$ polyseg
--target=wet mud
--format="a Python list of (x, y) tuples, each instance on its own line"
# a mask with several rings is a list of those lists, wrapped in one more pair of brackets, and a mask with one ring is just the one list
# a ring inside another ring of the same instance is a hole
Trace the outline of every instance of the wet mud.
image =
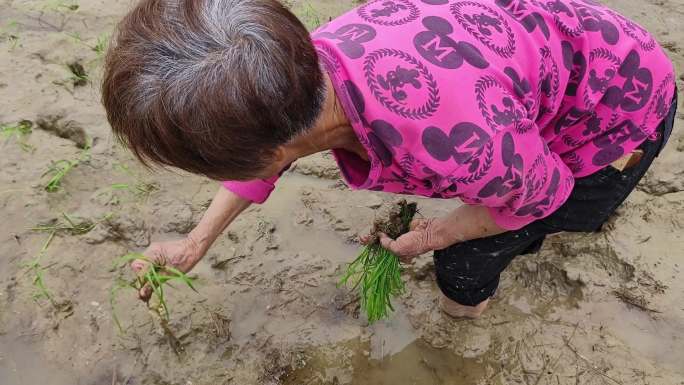
[[(100, 385), (349, 384), (554, 384), (558, 385), (593, 384), (682, 385), (684, 377), (684, 280), (684, 214), (684, 115), (679, 115), (670, 144), (639, 187), (600, 233), (550, 236), (538, 253), (517, 258), (502, 277), (501, 285), (485, 315), (479, 320), (453, 320), (439, 311), (431, 255), (422, 256), (403, 274), (408, 291), (395, 301), (396, 310), (390, 319), (369, 326), (354, 295), (336, 285), (345, 267), (360, 251), (356, 236), (369, 232), (380, 206), (397, 198), (377, 192), (353, 192), (343, 185), (329, 153), (301, 160), (286, 173), (268, 203), (252, 207), (232, 224), (193, 272), (199, 294), (179, 287), (166, 293), (171, 311), (170, 325), (185, 353), (177, 357), (154, 318), (130, 291), (121, 291), (112, 302), (111, 292), (119, 277), (131, 277), (127, 268), (113, 264), (118, 256), (144, 249), (151, 241), (174, 239), (190, 232), (218, 188), (216, 183), (180, 172), (144, 170), (112, 137), (99, 102), (97, 86), (101, 72), (101, 57), (94, 48), (102, 34), (108, 34), (130, 4), (122, 1), (80, 0), (77, 10), (44, 8), (44, 2), (0, 0), (0, 125), (33, 121), (31, 133), (1, 141), (0, 179), (0, 384)], [(678, 68), (684, 68), (684, 0), (634, 2), (613, 0), (606, 2), (644, 25), (664, 44)], [(295, 2), (291, 6), (311, 27), (351, 7), (353, 3), (325, 1)], [(81, 159), (67, 174), (56, 192), (45, 191), (46, 171), (56, 160)], [(459, 202), (417, 199), (422, 216), (434, 216), (456, 207)], [(79, 62), (88, 78), (86, 85), (75, 85), (69, 64)], [(81, 157), (88, 138), (92, 144), (87, 157)], [(113, 313), (121, 320), (122, 332), (115, 325)]]

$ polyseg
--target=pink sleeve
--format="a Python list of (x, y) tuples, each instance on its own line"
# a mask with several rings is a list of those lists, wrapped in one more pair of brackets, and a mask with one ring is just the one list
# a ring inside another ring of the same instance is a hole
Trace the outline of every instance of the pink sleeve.
[(266, 201), (275, 187), (275, 183), (281, 175), (277, 175), (267, 179), (260, 179), (248, 181), (226, 181), (222, 182), (223, 186), (230, 191), (243, 198), (251, 201), (255, 203), (262, 203)]
[[(523, 133), (512, 130), (506, 130), (496, 135), (469, 163), (489, 164), (488, 171), (480, 177), (478, 182), (468, 185), (460, 185), (461, 197), (464, 202), (488, 207), (495, 222), (501, 227), (508, 230), (516, 230), (553, 213), (567, 200), (574, 186), (574, 179), (570, 170), (557, 154), (551, 152), (535, 126)], [(462, 167), (451, 176), (452, 180), (463, 180), (472, 174)]]

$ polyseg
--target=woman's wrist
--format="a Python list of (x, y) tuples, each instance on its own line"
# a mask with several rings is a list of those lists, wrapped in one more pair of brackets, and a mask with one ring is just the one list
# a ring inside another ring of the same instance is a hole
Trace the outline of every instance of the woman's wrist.
[(186, 246), (186, 252), (189, 257), (196, 261), (198, 261), (202, 259), (208, 250), (211, 245), (206, 239), (197, 233), (195, 229), (188, 234), (185, 240)]
[(435, 250), (440, 250), (462, 241), (464, 241), (462, 234), (459, 230), (457, 225), (454, 223), (454, 219), (450, 213), (449, 215), (432, 219), (428, 227), (431, 228), (430, 234), (432, 234), (429, 246)]

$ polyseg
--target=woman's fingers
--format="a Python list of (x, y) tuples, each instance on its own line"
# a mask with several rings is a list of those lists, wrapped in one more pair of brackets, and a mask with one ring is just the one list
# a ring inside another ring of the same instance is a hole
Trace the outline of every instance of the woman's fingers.
[(400, 258), (401, 262), (410, 263), (419, 253), (416, 252), (415, 232), (410, 232), (401, 236), (395, 240), (382, 233), (379, 234), (380, 238), (380, 242), (383, 247), (391, 251)]
[(423, 218), (417, 218), (412, 220), (409, 226), (410, 230), (413, 231), (417, 230), (424, 229), (427, 225), (428, 220)]
[(359, 236), (359, 240), (362, 245), (366, 245), (370, 243), (372, 236), (371, 234), (367, 234), (365, 235)]

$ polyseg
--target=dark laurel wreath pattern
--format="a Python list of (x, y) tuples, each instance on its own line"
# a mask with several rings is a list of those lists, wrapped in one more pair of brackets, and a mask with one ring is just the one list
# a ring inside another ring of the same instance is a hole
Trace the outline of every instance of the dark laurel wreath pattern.
[[(540, 49), (540, 53), (543, 59), (549, 59), (552, 64), (552, 70), (553, 74), (552, 97), (551, 108), (555, 107), (557, 101), (560, 88), (560, 79), (559, 68), (557, 64), (550, 51), (549, 47), (546, 46)], [(547, 71), (546, 65), (544, 60), (540, 61), (539, 75), (539, 79), (543, 79), (543, 78)], [(538, 85), (538, 100), (541, 100), (541, 91), (542, 82), (540, 81)]]
[[(500, 56), (504, 58), (511, 58), (514, 54), (516, 50), (515, 37), (510, 26), (505, 18), (501, 17), (499, 13), (487, 6), (482, 4), (469, 1), (463, 1), (451, 5), (450, 10), (456, 19), (462, 27), (483, 44)], [(494, 44), (491, 40), (479, 33), (479, 31), (466, 21), (460, 9), (464, 6), (474, 6), (485, 10), (497, 16), (499, 20), (501, 20), (506, 31), (507, 39), (507, 47), (501, 47)]]
[(573, 173), (577, 173), (584, 169), (585, 165), (583, 159), (574, 152), (564, 154), (563, 159), (564, 163), (566, 164)]
[(494, 121), (489, 113), (488, 107), (484, 95), (485, 91), (492, 87), (496, 86), (501, 87), (499, 83), (496, 79), (491, 76), (484, 76), (477, 81), (475, 85), (476, 98), (478, 103), (478, 106), (488, 126), (494, 130), (494, 133), (499, 133), (498, 126)]
[(413, 168), (415, 159), (412, 154), (409, 153), (405, 153), (401, 158), (399, 162), (400, 167), (404, 170), (405, 173), (408, 177), (415, 178), (415, 176), (413, 172)]
[[(563, 134), (562, 139), (563, 143), (571, 147), (578, 148), (585, 145), (590, 142), (594, 140), (594, 137), (585, 137), (578, 139), (572, 137), (567, 134)], [(620, 114), (614, 112), (611, 116), (609, 123), (605, 126), (609, 129), (613, 128), (616, 124), (620, 116)]]
[(484, 161), (477, 171), (478, 172), (473, 173), (468, 176), (464, 176), (455, 178), (449, 178), (450, 183), (455, 184), (459, 183), (462, 184), (471, 184), (480, 180), (488, 173), (491, 168), (493, 164), (494, 153), (494, 149), (493, 142), (489, 141), (486, 145), (479, 149), (472, 157), (479, 157), (482, 153), (484, 149), (486, 152)]
[(670, 106), (670, 101), (665, 101), (666, 105), (666, 109), (660, 113), (656, 111), (657, 106), (660, 101), (665, 98), (668, 92), (668, 87), (674, 88), (675, 81), (673, 73), (669, 73), (667, 77), (662, 81), (656, 93), (652, 98), (651, 102), (649, 106), (648, 111), (644, 118), (641, 128), (644, 129), (649, 119), (654, 112), (658, 114), (657, 117), (659, 121), (665, 118), (669, 112)]
[(621, 27), (624, 33), (633, 39), (640, 44), (641, 48), (645, 51), (652, 51), (656, 47), (656, 43), (654, 38), (650, 35), (648, 41), (645, 41), (643, 37), (639, 36), (634, 31), (628, 24), (636, 24), (621, 15), (609, 9), (608, 12), (618, 23)]
[(406, 0), (393, 0), (401, 3), (409, 8), (409, 14), (401, 19), (384, 21), (377, 18), (373, 17), (368, 14), (368, 7), (377, 3), (384, 0), (377, 0), (366, 4), (358, 9), (357, 14), (365, 20), (372, 23), (385, 26), (393, 26), (402, 25), (411, 22), (415, 20), (419, 17), (420, 13), (419, 9), (412, 3)]
[(323, 60), (323, 62), (330, 67), (329, 69), (337, 73), (341, 67), (341, 65), (336, 55), (329, 46), (323, 44), (321, 45), (317, 45), (316, 47), (319, 54)]
[[(573, 28), (565, 23), (561, 17), (557, 15), (554, 15), (554, 20), (557, 27), (562, 33), (569, 37), (574, 38), (580, 36), (585, 30), (581, 23), (578, 19), (579, 23), (577, 27)], [(573, 9), (576, 13), (576, 10), (573, 5)]]
[[(383, 48), (375, 51), (368, 55), (364, 62), (364, 72), (369, 88), (377, 100), (384, 106), (393, 112), (403, 117), (416, 120), (428, 118), (434, 114), (440, 105), (440, 96), (436, 81), (425, 65), (409, 54), (396, 49)], [(424, 105), (419, 108), (409, 109), (389, 99), (381, 92), (374, 74), (375, 65), (378, 60), (388, 56), (398, 57), (415, 66), (419, 72), (425, 79), (427, 84), (429, 95), (428, 101)]]
[[(546, 167), (546, 162), (544, 156), (540, 153), (535, 159), (530, 169), (535, 170), (536, 168), (541, 166), (543, 173), (539, 186), (545, 186), (548, 180), (548, 171)], [(532, 186), (532, 188), (528, 188), (525, 195), (524, 202), (528, 202), (534, 194), (538, 192), (539, 188)], [(525, 180), (526, 187), (530, 187), (527, 185), (534, 184), (537, 180), (537, 178), (531, 178), (531, 180)]]
[[(612, 62), (614, 64), (616, 74), (622, 63), (621, 59), (619, 58), (609, 50), (605, 48), (601, 47), (595, 49), (590, 52), (589, 57), (589, 64), (598, 59), (605, 59)], [(584, 95), (583, 100), (585, 104), (585, 108), (589, 109), (593, 109), (596, 104), (590, 100), (590, 88), (591, 87), (587, 86)]]

